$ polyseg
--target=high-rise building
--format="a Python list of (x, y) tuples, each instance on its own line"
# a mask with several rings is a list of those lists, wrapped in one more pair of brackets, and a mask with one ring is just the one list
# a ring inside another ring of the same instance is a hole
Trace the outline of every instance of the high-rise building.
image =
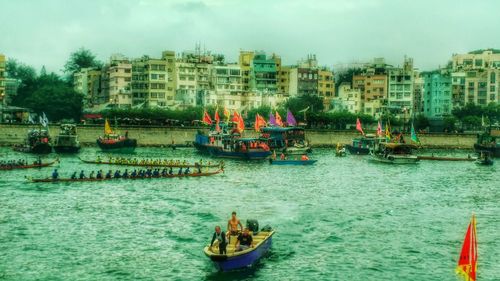
[(94, 68), (81, 68), (78, 72), (74, 73), (73, 78), (74, 78), (73, 83), (75, 91), (83, 95), (84, 107), (90, 108), (90, 107), (104, 103), (107, 101), (100, 102), (99, 98), (101, 90), (101, 70)]
[(424, 108), (423, 112), (426, 117), (434, 119), (439, 119), (451, 114), (452, 106), (452, 78), (450, 74), (447, 70), (439, 70), (435, 71), (422, 73), (422, 77), (424, 81), (423, 92)]
[(96, 102), (99, 104), (109, 103), (112, 107), (129, 108), (132, 106), (132, 93), (131, 89), (132, 69), (132, 65), (128, 59), (122, 55), (116, 54), (111, 56), (109, 63), (104, 66), (101, 72), (101, 92)]
[(277, 56), (273, 54), (270, 58), (266, 56), (265, 52), (256, 52), (253, 57), (250, 70), (250, 90), (252, 91), (264, 93), (277, 93), (277, 74), (281, 65), (281, 59)]
[(402, 68), (398, 67), (394, 67), (389, 69), (388, 76), (389, 77), (388, 84), (388, 104), (389, 108), (396, 110), (401, 109), (401, 112), (412, 113), (414, 100), (413, 95), (414, 91), (413, 89), (415, 76), (413, 66), (413, 59), (409, 58), (405, 58), (404, 63)]
[(132, 77), (131, 81), (132, 97), (132, 102), (133, 106), (161, 107), (165, 107), (170, 103), (174, 102), (173, 96), (167, 96), (168, 69), (168, 61), (162, 58), (151, 58), (147, 56), (142, 56), (144, 57), (132, 61)]

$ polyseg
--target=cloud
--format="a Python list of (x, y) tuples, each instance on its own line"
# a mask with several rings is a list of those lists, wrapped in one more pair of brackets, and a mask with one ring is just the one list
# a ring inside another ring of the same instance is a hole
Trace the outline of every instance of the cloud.
[(355, 61), (368, 61), (375, 57), (386, 57), (388, 62), (397, 65), (402, 63), (404, 54), (414, 58), (415, 65), (421, 69), (431, 69), (446, 63), (453, 53), (467, 52), (474, 49), (500, 46), (500, 37), (496, 36), (500, 18), (496, 13), (500, 8), (500, 2), (487, 0), (479, 3), (468, 1), (437, 1), (354, 0), (350, 1), (330, 0), (309, 1), (305, 0), (246, 1), (230, 0), (183, 1), (179, 0), (165, 1), (146, 0), (68, 1), (59, 0), (13, 1), (0, 0), (3, 14), (0, 18), (0, 52), (39, 68), (44, 64), (49, 71), (59, 71), (71, 52), (83, 46), (92, 50), (103, 62), (112, 54), (118, 52), (131, 57), (139, 57), (145, 54), (155, 57), (160, 55), (162, 50), (173, 50), (180, 52), (194, 48), (195, 43), (199, 42), (214, 52), (225, 54), (228, 59), (236, 61), (240, 49), (274, 52), (282, 56), (284, 64), (291, 64), (311, 53), (316, 53), (321, 65), (335, 66)]

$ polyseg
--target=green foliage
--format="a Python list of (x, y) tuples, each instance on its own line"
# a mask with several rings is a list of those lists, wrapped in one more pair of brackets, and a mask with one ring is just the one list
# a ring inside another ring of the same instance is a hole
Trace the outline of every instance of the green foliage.
[(417, 115), (414, 121), (414, 126), (416, 130), (422, 130), (427, 128), (430, 126), (430, 122), (429, 121), (423, 114), (418, 114), (420, 115)]
[(444, 118), (443, 122), (444, 128), (445, 131), (450, 132), (451, 132), (456, 130), (456, 126), (457, 120), (455, 117), (451, 116)]
[(186, 121), (201, 120), (203, 113), (204, 108), (200, 107), (194, 107), (184, 110), (174, 110), (158, 108), (144, 108), (122, 109), (118, 109), (120, 108), (106, 110), (101, 112), (102, 116), (110, 119), (117, 118), (132, 118), (155, 120), (165, 120), (169, 119), (182, 121)]
[(354, 114), (347, 111), (336, 111), (334, 112), (323, 112), (311, 114), (309, 121), (310, 121), (310, 126), (315, 127), (324, 127), (342, 130), (346, 129), (347, 125), (351, 125), (356, 124), (356, 119), (359, 118), (363, 126), (373, 124), (377, 121), (370, 115), (362, 114)]
[[(304, 95), (302, 96), (289, 98), (284, 105), (284, 108), (291, 110), (295, 114), (299, 115), (298, 113), (303, 110), (309, 107), (307, 114), (313, 113), (317, 113), (323, 111), (324, 107), (323, 100), (319, 97), (315, 95)], [(283, 112), (278, 112), (281, 114)], [(283, 111), (286, 113), (286, 110)]]
[(72, 87), (60, 80), (54, 80), (56, 75), (52, 73), (52, 77), (48, 79), (56, 82), (54, 83), (43, 83), (42, 86), (35, 90), (24, 102), (25, 106), (32, 109), (39, 114), (43, 112), (47, 114), (48, 119), (52, 121), (64, 119), (69, 119), (78, 120), (80, 119), (83, 106), (82, 96), (74, 91)]
[(352, 83), (353, 76), (361, 73), (362, 72), (361, 68), (349, 68), (347, 69), (346, 69), (336, 73), (335, 83), (335, 87), (337, 90), (341, 83), (345, 82)]
[(79, 71), (83, 68), (87, 68), (91, 67), (100, 68), (102, 67), (102, 63), (96, 59), (96, 56), (89, 50), (82, 47), (76, 51), (70, 54), (70, 58), (68, 60), (65, 64), (64, 68), (64, 72), (68, 75), (68, 81), (72, 81), (74, 73)]
[[(247, 114), (247, 120), (254, 121), (257, 114), (257, 113), (259, 114), (267, 120), (268, 120), (269, 114), (272, 110), (273, 109), (269, 106), (260, 106), (262, 107), (254, 108), (250, 109)], [(287, 118), (286, 117), (285, 115), (281, 115), (282, 114), (280, 111), (280, 114), (283, 118)]]
[(496, 103), (491, 103), (486, 106), (482, 106), (470, 103), (467, 103), (464, 107), (452, 109), (452, 113), (462, 124), (464, 126), (470, 129), (481, 126), (482, 121), (483, 117), (486, 125), (495, 123), (500, 121), (500, 104)]

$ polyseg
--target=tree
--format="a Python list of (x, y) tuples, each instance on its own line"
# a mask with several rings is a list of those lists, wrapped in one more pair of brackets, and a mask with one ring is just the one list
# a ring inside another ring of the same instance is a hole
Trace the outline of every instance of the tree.
[(361, 68), (348, 68), (346, 69), (336, 73), (335, 83), (335, 87), (338, 92), (338, 87), (339, 87), (341, 83), (346, 82), (352, 83), (353, 76), (361, 73), (362, 72)]
[(70, 54), (70, 56), (64, 67), (64, 71), (68, 76), (68, 81), (73, 81), (73, 74), (79, 71), (83, 68), (87, 68), (91, 67), (100, 68), (102, 67), (102, 63), (96, 59), (96, 56), (89, 50), (82, 47), (76, 51)]
[(62, 119), (71, 119), (78, 121), (81, 116), (83, 108), (83, 97), (79, 94), (71, 87), (59, 79), (58, 82), (44, 85), (34, 91), (33, 94), (24, 101), (25, 106), (31, 108), (40, 115), (43, 111), (51, 121), (58, 121)]
[(297, 97), (293, 97), (288, 99), (285, 104), (285, 108), (290, 110), (297, 115), (299, 115), (298, 112), (303, 110), (309, 107), (308, 112), (309, 113), (315, 113), (323, 111), (324, 107), (323, 100), (319, 97), (315, 95), (302, 95), (304, 96)]
[(430, 126), (430, 122), (429, 121), (423, 114), (420, 114), (416, 116), (414, 124), (415, 130), (422, 130), (427, 128)]
[(443, 129), (448, 132), (452, 132), (455, 131), (456, 127), (457, 118), (456, 120), (456, 118), (452, 116), (447, 116), (449, 117), (445, 117), (443, 121)]

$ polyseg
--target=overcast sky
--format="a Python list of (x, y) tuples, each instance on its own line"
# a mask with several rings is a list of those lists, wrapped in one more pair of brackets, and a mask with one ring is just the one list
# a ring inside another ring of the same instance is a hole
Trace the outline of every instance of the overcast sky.
[(284, 64), (293, 64), (310, 53), (316, 54), (320, 64), (338, 68), (341, 64), (370, 61), (374, 57), (385, 57), (388, 62), (395, 65), (401, 64), (405, 54), (414, 58), (415, 66), (423, 70), (429, 70), (445, 64), (453, 53), (461, 53), (480, 48), (500, 48), (500, 1), (494, 0), (473, 1), (403, 0), (319, 0), (202, 0), (198, 1), (164, 0), (15, 0), (0, 0), (0, 53), (39, 68), (44, 64), (49, 71), (60, 71), (71, 52), (82, 46), (91, 50), (104, 62), (114, 53), (121, 53), (129, 57), (139, 57), (145, 54), (158, 58), (163, 50), (193, 50), (197, 42), (214, 52), (223, 53), (229, 61), (236, 61), (240, 49), (251, 50), (263, 50), (281, 55)]

